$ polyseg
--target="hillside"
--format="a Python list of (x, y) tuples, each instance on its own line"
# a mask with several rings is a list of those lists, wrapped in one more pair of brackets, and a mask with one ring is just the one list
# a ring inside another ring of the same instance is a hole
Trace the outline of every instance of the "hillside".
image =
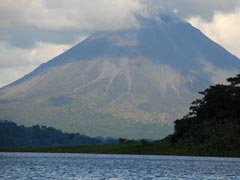
[[(219, 84), (211, 86), (200, 93), (203, 97), (194, 101), (191, 106), (189, 114), (175, 121), (175, 132), (162, 140), (151, 142), (145, 140), (137, 141), (128, 141), (116, 144), (91, 145), (87, 145), (71, 147), (34, 148), (32, 149), (11, 149), (8, 151), (45, 152), (60, 152), (83, 153), (127, 154), (148, 154), (171, 155), (184, 155), (217, 156), (225, 156), (240, 157), (240, 80), (240, 74), (235, 77), (226, 79), (230, 83), (227, 85), (221, 85)], [(5, 150), (0, 150), (1, 151), (7, 151)]]
[(99, 144), (104, 142), (99, 139), (93, 138), (92, 138), (76, 133), (64, 133), (61, 131), (51, 127), (42, 126), (36, 125), (31, 127), (19, 126), (16, 124), (12, 122), (8, 121), (0, 121), (0, 148), (13, 148), (34, 147), (38, 147), (61, 146), (71, 146), (85, 144)]
[(173, 133), (173, 121), (187, 113), (189, 104), (198, 96), (198, 91), (218, 82), (222, 83), (227, 77), (240, 73), (240, 63), (239, 59), (211, 40), (198, 30), (185, 21), (170, 15), (159, 15), (160, 20), (138, 17), (139, 27), (114, 31), (96, 32), (80, 43), (60, 55), (41, 65), (31, 73), (1, 89), (0, 90), (0, 118), (10, 120), (26, 126), (31, 126), (36, 124), (53, 127), (66, 132), (76, 132), (92, 137), (100, 136), (117, 138), (121, 137), (131, 139), (159, 139)]

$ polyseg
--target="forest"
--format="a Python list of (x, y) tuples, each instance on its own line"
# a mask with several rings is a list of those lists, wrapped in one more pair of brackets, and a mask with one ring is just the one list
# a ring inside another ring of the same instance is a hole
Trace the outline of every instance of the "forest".
[(192, 102), (187, 115), (182, 118), (175, 121), (175, 130), (174, 134), (170, 136), (171, 143), (177, 147), (184, 147), (190, 149), (195, 149), (207, 151), (209, 150), (214, 151), (230, 151), (240, 149), (240, 73), (236, 77), (232, 77), (227, 79), (228, 85), (219, 84), (211, 86), (200, 93), (203, 97)]
[(12, 148), (19, 147), (17, 148), (26, 147), (38, 147), (61, 146), (71, 146), (83, 144), (98, 144), (102, 143), (102, 140), (94, 138), (90, 138), (90, 137), (83, 135), (78, 134), (80, 133), (64, 133), (61, 131), (54, 128), (50, 127), (35, 125), (31, 127), (26, 127), (22, 125), (17, 125), (16, 123), (4, 120), (3, 120), (1, 121), (0, 122), (0, 148)]

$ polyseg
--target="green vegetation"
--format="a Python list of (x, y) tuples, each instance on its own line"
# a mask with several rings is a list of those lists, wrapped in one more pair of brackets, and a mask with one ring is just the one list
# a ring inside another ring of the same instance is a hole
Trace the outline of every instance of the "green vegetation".
[(175, 120), (175, 132), (162, 140), (151, 142), (145, 140), (135, 141), (131, 141), (124, 139), (119, 139), (119, 143), (114, 144), (84, 145), (72, 147), (61, 147), (43, 148), (21, 149), (1, 149), (1, 151), (51, 152), (91, 153), (118, 154), (141, 154), (176, 155), (191, 155), (214, 156), (229, 156), (240, 157), (240, 74), (235, 77), (226, 79), (230, 85), (221, 85), (219, 84), (212, 86), (199, 93), (203, 95), (202, 99), (198, 99), (193, 102), (190, 108), (190, 112), (181, 119)]
[(213, 86), (211, 86), (202, 92), (199, 93), (203, 95), (203, 99), (198, 99), (192, 103), (189, 114), (185, 116), (181, 119), (175, 121), (175, 132), (170, 139), (173, 145), (177, 147), (184, 147), (190, 149), (199, 149), (200, 152), (208, 152), (209, 151), (217, 153), (218, 152), (222, 153), (223, 152), (236, 153), (240, 154), (240, 74), (235, 77), (226, 79), (230, 85), (222, 85), (218, 84)]
[(78, 134), (79, 133), (64, 133), (61, 131), (51, 127), (42, 126), (36, 125), (31, 127), (19, 126), (16, 124), (12, 122), (8, 121), (0, 121), (0, 148), (32, 147), (36, 147), (59, 146), (70, 146), (84, 144), (99, 144), (103, 142), (99, 139), (91, 138), (87, 136)]
[(0, 149), (0, 152), (36, 152), (57, 153), (83, 153), (106, 154), (127, 154), (150, 155), (178, 155), (201, 156), (215, 156), (236, 157), (240, 157), (240, 153), (239, 149), (232, 151), (206, 151), (205, 149), (193, 148), (174, 146), (170, 143), (169, 137), (162, 140), (152, 142), (142, 141), (132, 141), (124, 143), (104, 144), (85, 145), (64, 147), (64, 146), (53, 147), (37, 148), (16, 148), (8, 149), (4, 148)]

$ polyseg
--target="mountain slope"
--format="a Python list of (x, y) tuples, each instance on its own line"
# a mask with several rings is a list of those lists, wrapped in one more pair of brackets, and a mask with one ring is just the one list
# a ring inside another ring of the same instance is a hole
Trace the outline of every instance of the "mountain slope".
[(160, 138), (172, 132), (172, 121), (186, 113), (188, 104), (197, 96), (197, 91), (206, 87), (210, 84), (223, 81), (227, 77), (238, 73), (240, 68), (240, 60), (215, 43), (189, 24), (171, 16), (161, 15), (161, 21), (139, 17), (139, 27), (125, 30), (95, 33), (85, 40), (64, 53), (43, 64), (26, 76), (0, 90), (0, 117), (28, 125), (38, 124), (52, 126), (66, 131), (77, 132), (91, 136), (105, 136), (135, 138)]

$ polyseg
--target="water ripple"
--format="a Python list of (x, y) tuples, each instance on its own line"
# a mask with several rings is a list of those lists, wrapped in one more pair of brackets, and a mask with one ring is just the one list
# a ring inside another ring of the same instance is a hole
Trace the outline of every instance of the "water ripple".
[(34, 153), (0, 153), (0, 180), (240, 180), (240, 158), (222, 158), (200, 157), (189, 157), (167, 156), (149, 156), (127, 155), (102, 155), (80, 154), (64, 154)]

